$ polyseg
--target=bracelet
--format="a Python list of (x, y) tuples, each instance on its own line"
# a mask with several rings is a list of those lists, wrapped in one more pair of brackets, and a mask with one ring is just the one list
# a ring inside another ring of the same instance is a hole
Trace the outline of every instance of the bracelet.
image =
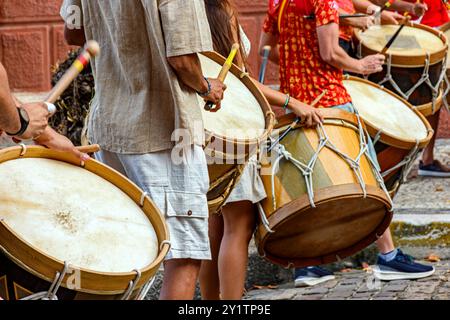
[(211, 84), (207, 78), (205, 76), (204, 78), (207, 83), (208, 87), (208, 88), (206, 92), (202, 93), (197, 91), (197, 94), (201, 97), (207, 97), (211, 92), (211, 88), (212, 90)]
[(8, 136), (12, 136), (12, 137), (16, 136), (20, 136), (24, 134), (28, 128), (29, 124), (29, 120), (24, 119), (23, 115), (22, 117), (22, 112), (28, 113), (24, 110), (26, 109), (22, 109), (19, 107), (17, 107), (17, 109), (19, 116), (21, 126), (18, 132), (14, 133), (10, 133), (6, 132)]
[(283, 109), (287, 110), (286, 109), (288, 106), (290, 102), (291, 98), (289, 94), (286, 95), (286, 100), (284, 105), (283, 108)]

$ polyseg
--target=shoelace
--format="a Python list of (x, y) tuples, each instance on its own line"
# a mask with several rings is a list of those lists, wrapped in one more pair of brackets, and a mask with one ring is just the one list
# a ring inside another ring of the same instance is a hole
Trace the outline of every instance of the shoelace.
[(408, 264), (414, 264), (414, 257), (411, 256), (402, 252), (400, 252), (397, 256), (398, 259), (402, 262), (406, 262)]

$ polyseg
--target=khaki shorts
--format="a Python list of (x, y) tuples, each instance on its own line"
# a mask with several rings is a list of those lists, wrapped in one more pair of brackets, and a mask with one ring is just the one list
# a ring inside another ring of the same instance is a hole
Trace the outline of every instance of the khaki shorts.
[(171, 160), (171, 150), (139, 155), (118, 154), (106, 151), (101, 151), (96, 154), (96, 158), (125, 175), (147, 193), (164, 215), (169, 231), (172, 247), (166, 259), (184, 259), (211, 260), (210, 246), (208, 234), (208, 207), (206, 194), (209, 188), (209, 179), (205, 154), (202, 148), (198, 146), (189, 146), (183, 155), (184, 163), (176, 164)]

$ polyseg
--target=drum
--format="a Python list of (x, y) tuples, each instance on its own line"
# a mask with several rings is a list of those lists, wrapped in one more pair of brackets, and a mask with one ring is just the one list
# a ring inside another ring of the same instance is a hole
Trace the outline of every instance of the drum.
[[(437, 112), (442, 105), (442, 84), (445, 76), (448, 45), (446, 37), (440, 32), (432, 28), (423, 25), (411, 23), (402, 30), (398, 37), (387, 52), (386, 63), (382, 72), (370, 75), (369, 80), (384, 86), (408, 101), (424, 115), (429, 116)], [(394, 25), (373, 26), (364, 32), (358, 31), (356, 35), (358, 46), (358, 54), (363, 57), (371, 54), (380, 53), (386, 44), (400, 26)]]
[[(287, 267), (303, 267), (330, 263), (347, 257), (363, 249), (382, 235), (389, 225), (392, 218), (392, 204), (388, 192), (384, 187), (383, 180), (368, 156), (366, 135), (362, 121), (356, 115), (339, 110), (324, 109), (325, 123), (316, 129), (307, 129), (298, 127), (276, 146), (271, 155), (272, 161), (262, 164), (262, 177), (268, 197), (259, 204), (260, 220), (255, 236), (259, 253), (271, 262)], [(283, 132), (294, 119), (295, 115), (287, 115), (281, 119), (273, 135)]]
[(6, 148), (0, 152), (0, 266), (0, 296), (9, 299), (48, 299), (77, 300), (142, 299), (150, 287), (152, 280), (170, 247), (168, 231), (161, 215), (150, 198), (130, 181), (117, 172), (94, 160), (83, 163), (71, 155), (35, 146)]
[(374, 142), (377, 153), (378, 160), (385, 183), (392, 196), (396, 193), (400, 185), (406, 180), (409, 170), (422, 149), (428, 145), (434, 133), (426, 118), (406, 101), (383, 87), (363, 79), (347, 76), (343, 83), (352, 98), (354, 106), (358, 111), (366, 126)]
[[(217, 112), (204, 111), (205, 101), (199, 97), (199, 102), (202, 112), (206, 139), (204, 148), (207, 157), (210, 180), (210, 189), (208, 193), (209, 211), (213, 214), (220, 211), (242, 174), (244, 166), (251, 157), (258, 153), (261, 143), (265, 142), (273, 129), (275, 117), (267, 100), (249, 76), (233, 65), (225, 81), (227, 88), (221, 105), (221, 109)], [(217, 77), (226, 59), (216, 53), (206, 53), (199, 56), (205, 77), (217, 78)]]

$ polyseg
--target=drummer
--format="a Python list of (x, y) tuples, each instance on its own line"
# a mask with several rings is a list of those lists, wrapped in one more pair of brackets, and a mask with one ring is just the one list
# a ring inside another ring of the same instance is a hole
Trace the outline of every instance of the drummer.
[[(422, 5), (426, 7), (423, 13), (416, 13), (416, 18), (419, 18), (420, 23), (434, 28), (438, 28), (450, 21), (447, 4), (446, 4), (441, 0), (424, 0)], [(434, 150), (436, 139), (436, 134), (435, 134), (429, 144), (424, 150), (419, 167), (419, 176), (442, 177), (450, 177), (450, 167), (442, 163), (434, 157)], [(441, 109), (432, 116), (426, 117), (435, 133), (438, 131), (441, 114), (446, 114), (442, 107)], [(407, 1), (396, 1), (394, 8), (398, 10), (411, 12), (411, 6), (418, 5), (410, 3), (415, 1), (409, 0)]]
[[(164, 264), (164, 278), (160, 298), (164, 300), (193, 300), (201, 260), (211, 259), (208, 235), (208, 207), (206, 194), (209, 188), (209, 179), (206, 157), (202, 147), (204, 134), (197, 94), (205, 100), (220, 105), (226, 87), (220, 80), (204, 78), (197, 52), (212, 51), (212, 41), (204, 6), (201, 2), (180, 0), (160, 1), (111, 1), (65, 0), (60, 13), (66, 21), (66, 37), (73, 45), (83, 45), (86, 39), (98, 38), (101, 46), (108, 49), (93, 63), (96, 83), (96, 95), (93, 101), (90, 121), (88, 127), (89, 138), (102, 147), (102, 151), (97, 155), (101, 161), (125, 174), (149, 194), (164, 216), (169, 230), (172, 246)], [(175, 149), (171, 136), (179, 136), (186, 145)], [(78, 6), (83, 14), (82, 18), (76, 16), (73, 6)]]
[(43, 103), (38, 103), (22, 104), (11, 94), (6, 71), (0, 62), (0, 134), (4, 131), (10, 136), (22, 140), (26, 140), (33, 139), (37, 144), (45, 146), (49, 148), (72, 153), (79, 158), (86, 160), (88, 156), (79, 152), (68, 139), (63, 136), (58, 134), (48, 126), (48, 119), (50, 115), (48, 107)]
[[(203, 300), (240, 300), (243, 295), (246, 276), (249, 243), (256, 227), (255, 204), (266, 198), (264, 186), (258, 172), (256, 157), (251, 160), (244, 170), (243, 174), (224, 207), (221, 215), (214, 215), (210, 217), (210, 226), (209, 231), (212, 254), (212, 261), (203, 261), (200, 276), (200, 283)], [(233, 0), (205, 0), (206, 7), (212, 33), (215, 50), (226, 57), (230, 51), (233, 43), (241, 43), (241, 49), (236, 58), (236, 63), (241, 69), (246, 69), (246, 61), (251, 49), (251, 43), (239, 24)], [(306, 126), (314, 126), (323, 121), (320, 111), (309, 106), (287, 95), (271, 89), (257, 82), (259, 88), (266, 97), (271, 105), (291, 110), (305, 122)]]
[[(354, 111), (350, 97), (342, 82), (344, 69), (351, 72), (365, 75), (381, 71), (385, 56), (379, 55), (372, 55), (360, 60), (353, 59), (338, 45), (339, 29), (338, 7), (335, 1), (303, 0), (273, 0), (264, 27), (265, 34), (261, 47), (268, 44), (279, 43), (281, 48), (279, 55), (281, 90), (307, 103), (312, 101), (326, 89), (327, 93), (318, 106), (339, 108), (349, 111)], [(399, 249), (395, 249), (389, 229), (384, 236), (377, 242), (380, 252), (378, 263), (381, 269), (391, 269), (401, 278), (428, 276), (434, 272), (434, 268), (416, 263)], [(296, 270), (296, 286), (314, 285), (333, 278), (332, 274), (323, 268), (315, 267)], [(316, 15), (314, 20), (305, 19), (304, 15)], [(283, 13), (280, 9), (284, 1), (288, 2)], [(372, 156), (376, 161), (376, 155), (372, 149)], [(287, 39), (290, 44), (286, 44)]]

